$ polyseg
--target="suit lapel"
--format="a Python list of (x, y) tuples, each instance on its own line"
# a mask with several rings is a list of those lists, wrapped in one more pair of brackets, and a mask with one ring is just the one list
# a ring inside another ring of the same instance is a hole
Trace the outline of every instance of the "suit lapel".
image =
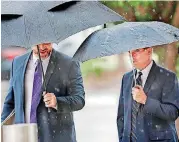
[(53, 48), (52, 52), (49, 62), (49, 64), (48, 64), (46, 72), (45, 77), (43, 84), (43, 86), (41, 90), (43, 93), (43, 89), (45, 91), (47, 91), (46, 88), (47, 90), (47, 85), (48, 85), (50, 78), (54, 71), (56, 64), (56, 52)]
[(147, 94), (151, 87), (151, 86), (155, 79), (156, 75), (156, 70), (157, 66), (155, 62), (153, 60), (153, 64), (148, 76), (146, 82), (144, 86), (144, 92)]
[(16, 71), (16, 76), (17, 74), (16, 79), (19, 83), (20, 81), (20, 85), (22, 89), (21, 90), (22, 98), (21, 96), (22, 100), (22, 102), (21, 100), (22, 105), (24, 105), (24, 101), (25, 87), (24, 89), (25, 85), (25, 74), (28, 62), (32, 52), (28, 52), (30, 53), (27, 53), (25, 57), (24, 57), (20, 63), (18, 63), (19, 65), (18, 64), (18, 69)]
[[(25, 75), (28, 63), (29, 60), (31, 56), (32, 52), (29, 52), (27, 55), (27, 56), (22, 64), (23, 64), (22, 78), (22, 82), (23, 86), (22, 85), (23, 91), (22, 89), (23, 96), (25, 93)], [(24, 99), (24, 96), (23, 97)]]
[(20, 95), (19, 93), (18, 95), (20, 99), (20, 103), (22, 107), (20, 108), (22, 112), (21, 114), (22, 122), (23, 124), (25, 121), (24, 113), (25, 101), (25, 74), (28, 62), (32, 52), (27, 53), (24, 57), (23, 59), (22, 57), (22, 61), (18, 63), (18, 69), (17, 69), (15, 74), (18, 76), (15, 76), (17, 83), (19, 83), (20, 86), (17, 86), (20, 91)]
[(128, 126), (125, 128), (127, 128), (125, 132), (126, 132), (125, 135), (128, 136), (130, 135), (131, 129), (131, 120), (132, 106), (132, 95), (131, 91), (132, 93), (133, 81), (133, 74), (131, 71), (131, 74), (129, 76), (129, 80), (128, 80), (126, 88), (128, 89), (127, 94), (126, 93), (128, 100), (127, 98), (128, 102), (127, 100), (128, 107), (127, 112), (127, 120), (125, 125)]

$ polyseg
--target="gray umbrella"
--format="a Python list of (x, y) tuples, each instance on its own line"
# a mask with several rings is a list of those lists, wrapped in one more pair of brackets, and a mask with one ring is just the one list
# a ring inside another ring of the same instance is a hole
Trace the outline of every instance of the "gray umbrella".
[(111, 27), (113, 28), (108, 28), (101, 30), (99, 30), (93, 33), (85, 40), (77, 51), (74, 56), (75, 59), (80, 61), (82, 62), (99, 57), (108, 56), (125, 52), (135, 49), (160, 45), (168, 44), (174, 42), (179, 41), (179, 29), (168, 24), (166, 24), (161, 22), (157, 22), (153, 21), (155, 22), (127, 22)]
[(93, 1), (77, 1), (79, 2), (73, 1), (68, 2), (56, 1), (26, 1), (6, 2), (2, 2), (3, 8), (2, 6), (1, 23), (1, 40), (2, 46), (6, 45), (13, 45), (26, 47), (30, 47), (37, 44), (47, 42), (52, 42), (57, 43), (68, 37), (72, 35), (88, 28), (103, 24), (109, 22), (119, 21), (123, 21), (124, 19), (123, 17), (116, 13), (99, 2)]

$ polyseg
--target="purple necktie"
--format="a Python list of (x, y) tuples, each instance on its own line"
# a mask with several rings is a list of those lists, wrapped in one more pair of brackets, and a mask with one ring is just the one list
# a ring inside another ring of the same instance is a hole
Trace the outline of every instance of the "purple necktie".
[(42, 72), (40, 62), (40, 60), (37, 60), (37, 65), (35, 69), (34, 77), (33, 86), (32, 97), (31, 104), (30, 119), (30, 123), (37, 123), (37, 119), (36, 114), (37, 107), (40, 101), (41, 96), (40, 94), (42, 83)]

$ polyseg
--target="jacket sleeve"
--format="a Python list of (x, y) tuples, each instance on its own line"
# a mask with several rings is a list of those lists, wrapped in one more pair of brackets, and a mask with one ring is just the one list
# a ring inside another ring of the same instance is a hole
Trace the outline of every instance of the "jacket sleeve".
[(3, 122), (11, 113), (14, 109), (14, 97), (13, 84), (12, 86), (13, 82), (13, 63), (12, 61), (12, 66), (10, 75), (10, 79), (8, 91), (7, 96), (6, 96), (4, 104), (3, 109), (1, 116), (1, 123), (3, 123)]
[(179, 102), (179, 89), (178, 82), (177, 78), (175, 74), (172, 74), (168, 77), (166, 76), (167, 79), (166, 80), (162, 90), (162, 97), (161, 101), (154, 99), (149, 96), (148, 95), (147, 100), (144, 106), (144, 112), (148, 113), (149, 114), (168, 121), (174, 121), (178, 118)]
[(122, 141), (123, 132), (124, 126), (124, 103), (123, 88), (123, 84), (124, 76), (122, 80), (121, 90), (120, 94), (118, 107), (117, 120), (117, 125), (118, 133), (119, 141)]
[(67, 87), (67, 96), (59, 97), (57, 97), (57, 112), (60, 113), (66, 113), (79, 110), (83, 108), (85, 104), (85, 94), (83, 84), (83, 80), (81, 74), (80, 66), (79, 62), (75, 61), (72, 61), (71, 67), (70, 67), (69, 71)]

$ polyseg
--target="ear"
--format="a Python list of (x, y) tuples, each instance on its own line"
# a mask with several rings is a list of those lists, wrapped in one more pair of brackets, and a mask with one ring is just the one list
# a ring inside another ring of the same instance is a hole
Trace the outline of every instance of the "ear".
[(152, 48), (148, 48), (148, 53), (149, 55), (152, 54), (153, 50)]

